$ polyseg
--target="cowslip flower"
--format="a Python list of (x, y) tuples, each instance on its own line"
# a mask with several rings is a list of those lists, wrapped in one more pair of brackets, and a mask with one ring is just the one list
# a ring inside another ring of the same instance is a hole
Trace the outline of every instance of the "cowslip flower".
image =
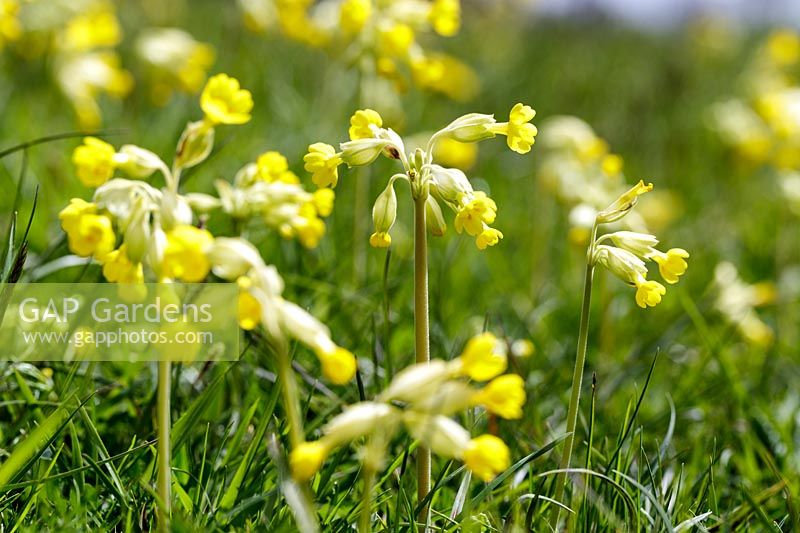
[(256, 161), (256, 165), (258, 170), (258, 178), (264, 181), (271, 182), (279, 181), (281, 182), (295, 184), (299, 183), (299, 179), (296, 174), (289, 170), (288, 162), (285, 156), (273, 150), (260, 154)]
[(98, 187), (107, 181), (113, 176), (116, 165), (115, 159), (116, 151), (113, 146), (95, 137), (87, 137), (83, 139), (83, 144), (77, 147), (74, 151), (72, 157), (72, 161), (76, 168), (76, 172), (80, 181), (85, 185), (91, 187)]
[(491, 412), (505, 419), (518, 419), (522, 417), (522, 407), (526, 399), (523, 379), (515, 374), (507, 374), (495, 378), (473, 396), (472, 400), (475, 405), (481, 405)]
[(535, 116), (535, 111), (529, 106), (519, 103), (517, 103), (512, 109), (509, 115), (509, 121), (505, 123), (501, 123), (494, 125), (492, 129), (495, 133), (507, 136), (507, 143), (510, 149), (520, 154), (525, 154), (530, 151), (538, 131), (535, 125), (529, 123)]
[(211, 125), (222, 124), (244, 124), (251, 119), (251, 111), (253, 107), (253, 101), (251, 92), (241, 88), (238, 80), (225, 74), (217, 74), (209, 79), (201, 95), (201, 107), (205, 114), (206, 119)]
[(60, 212), (62, 227), (67, 234), (69, 249), (78, 256), (100, 259), (113, 250), (115, 245), (116, 239), (111, 220), (107, 215), (89, 212), (95, 208), (81, 208), (72, 204)]
[(206, 255), (214, 240), (213, 236), (206, 230), (187, 225), (179, 225), (166, 233), (167, 243), (161, 265), (161, 272), (164, 277), (183, 280), (189, 282), (200, 282), (208, 275), (211, 266)]
[(510, 465), (510, 452), (507, 446), (502, 440), (495, 436), (491, 435), (482, 435), (470, 441), (463, 453), (463, 458), (465, 465), (479, 477), (487, 482), (493, 478), (499, 473), (507, 469)]
[(507, 367), (507, 357), (499, 340), (491, 333), (485, 332), (470, 339), (456, 362), (458, 372), (476, 381), (487, 381), (502, 373)]
[(338, 154), (333, 146), (323, 143), (314, 143), (308, 147), (308, 152), (304, 157), (304, 167), (306, 171), (312, 173), (312, 182), (319, 187), (330, 187), (335, 188), (338, 182), (338, 166), (343, 163), (340, 154)]

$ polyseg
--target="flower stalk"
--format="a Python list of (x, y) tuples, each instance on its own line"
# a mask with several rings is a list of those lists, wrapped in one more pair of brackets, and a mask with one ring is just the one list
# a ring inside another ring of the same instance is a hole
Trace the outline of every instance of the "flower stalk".
[(291, 449), (297, 448), (300, 444), (304, 442), (304, 433), (300, 411), (300, 407), (296, 381), (294, 373), (291, 366), (291, 360), (286, 341), (276, 341), (274, 346), (276, 354), (279, 385), (281, 389), (282, 398), (285, 412), (289, 428), (289, 434)]
[(157, 491), (160, 501), (158, 509), (158, 529), (161, 533), (170, 531), (171, 499), (171, 443), (170, 438), (171, 422), (170, 405), (171, 383), (171, 361), (159, 361), (158, 366), (157, 401), (157, 416), (158, 434)]

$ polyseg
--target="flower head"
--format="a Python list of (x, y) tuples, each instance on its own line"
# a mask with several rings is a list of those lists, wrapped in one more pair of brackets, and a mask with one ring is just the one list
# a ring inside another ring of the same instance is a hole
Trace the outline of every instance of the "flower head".
[(162, 275), (167, 278), (179, 279), (188, 282), (200, 282), (206, 277), (211, 267), (207, 254), (214, 241), (213, 237), (207, 230), (188, 225), (177, 225), (166, 234), (167, 242), (162, 261), (161, 268)]
[(114, 282), (126, 284), (141, 283), (144, 281), (142, 263), (131, 261), (127, 254), (127, 247), (124, 243), (118, 249), (105, 254), (102, 259), (103, 265), (102, 271), (105, 278), (110, 282)]
[(669, 250), (665, 253), (656, 251), (651, 257), (659, 266), (659, 271), (664, 280), (671, 284), (675, 284), (679, 281), (679, 277), (686, 272), (688, 265), (685, 259), (689, 257), (689, 253), (685, 250), (680, 248), (674, 248)]
[(62, 227), (67, 234), (69, 249), (78, 256), (85, 257), (93, 257), (101, 259), (114, 249), (116, 238), (112, 226), (112, 221), (108, 216), (101, 214), (95, 214), (86, 209), (80, 214), (75, 214), (82, 207), (71, 204), (61, 212)]
[(520, 154), (525, 154), (529, 152), (535, 141), (535, 137), (538, 132), (537, 127), (529, 122), (535, 117), (536, 112), (531, 107), (518, 102), (509, 113), (509, 122), (497, 124), (491, 127), (493, 132), (507, 136), (507, 143), (510, 149)]
[(371, 109), (360, 109), (353, 114), (350, 120), (349, 136), (351, 140), (355, 140), (375, 137), (374, 128), (381, 128), (383, 124), (383, 120), (379, 113)]
[(429, 16), (430, 21), (436, 33), (445, 37), (450, 37), (456, 35), (459, 31), (461, 22), (460, 17), (460, 0), (434, 0)]
[(507, 374), (495, 378), (473, 396), (473, 404), (484, 406), (487, 410), (505, 419), (518, 419), (522, 417), (522, 406), (525, 402), (526, 398), (523, 379), (515, 374)]
[(319, 187), (336, 187), (338, 180), (338, 166), (343, 163), (341, 155), (337, 153), (333, 146), (323, 143), (314, 143), (308, 147), (308, 152), (304, 157), (304, 166), (305, 170), (312, 173), (312, 181)]
[(469, 441), (467, 448), (463, 452), (463, 459), (465, 464), (473, 473), (486, 482), (491, 481), (498, 473), (502, 472), (508, 468), (510, 464), (510, 452), (507, 446), (502, 440), (495, 436), (491, 435), (482, 435)]
[(260, 155), (257, 159), (256, 163), (258, 174), (258, 178), (267, 182), (275, 182), (277, 181), (285, 183), (295, 184), (299, 183), (299, 177), (289, 170), (288, 161), (281, 153), (274, 151), (269, 151)]
[(89, 187), (98, 187), (107, 181), (113, 176), (116, 165), (114, 158), (116, 152), (113, 146), (95, 137), (85, 137), (82, 144), (75, 149), (72, 156), (72, 161), (75, 166), (78, 177), (83, 184)]
[(507, 368), (507, 359), (505, 353), (499, 349), (501, 344), (492, 333), (486, 332), (470, 338), (459, 359), (459, 372), (476, 381), (487, 381), (502, 373)]
[(635, 297), (637, 305), (642, 308), (653, 307), (660, 303), (663, 295), (667, 292), (664, 286), (657, 282), (652, 280), (647, 280), (643, 277), (639, 277), (636, 281), (636, 293)]
[(497, 207), (494, 201), (481, 191), (477, 191), (463, 206), (456, 215), (455, 222), (456, 231), (460, 233), (465, 229), (469, 235), (477, 236), (483, 232), (486, 224), (490, 224), (495, 221)]
[(325, 443), (321, 441), (303, 442), (290, 452), (290, 467), (294, 478), (299, 481), (307, 481), (319, 471), (328, 454), (328, 449)]
[(332, 350), (328, 351), (318, 350), (317, 355), (322, 366), (323, 373), (327, 379), (336, 384), (344, 384), (350, 381), (356, 373), (357, 363), (355, 356), (346, 349), (337, 346)]
[(241, 88), (238, 80), (225, 74), (218, 74), (209, 79), (201, 95), (201, 106), (208, 120), (212, 125), (219, 124), (243, 124), (249, 121), (251, 117), (250, 113), (253, 107), (253, 100), (250, 91)]
[(484, 250), (488, 247), (496, 245), (503, 237), (503, 233), (496, 229), (495, 228), (487, 227), (476, 237), (476, 245), (479, 250)]

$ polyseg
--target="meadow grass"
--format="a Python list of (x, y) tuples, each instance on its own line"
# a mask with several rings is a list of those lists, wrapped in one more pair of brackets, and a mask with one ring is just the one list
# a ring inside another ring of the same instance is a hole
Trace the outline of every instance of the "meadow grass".
[[(800, 527), (800, 378), (797, 299), (783, 299), (762, 314), (777, 330), (776, 342), (768, 351), (750, 346), (713, 310), (712, 273), (719, 260), (732, 260), (748, 280), (797, 276), (799, 225), (780, 203), (769, 172), (736, 164), (707, 126), (707, 107), (733, 88), (750, 40), (726, 56), (702, 56), (687, 31), (647, 35), (607, 24), (554, 22), (523, 24), (489, 12), (466, 22), (465, 32), (447, 45), (481, 72), (483, 89), (476, 101), (462, 105), (415, 92), (403, 98), (408, 123), (434, 128), (463, 112), (505, 109), (522, 99), (537, 108), (537, 119), (568, 113), (585, 119), (625, 158), (628, 177), (647, 179), (678, 194), (683, 214), (669, 227), (670, 239), (693, 253), (689, 273), (656, 310), (641, 312), (603, 271), (596, 275), (584, 389), (564, 512), (569, 530), (602, 531), (791, 531)], [(511, 339), (532, 338), (537, 350), (530, 358), (510, 360), (510, 368), (525, 377), (529, 399), (522, 420), (509, 422), (469, 415), (460, 420), (467, 428), (495, 428), (512, 449), (512, 467), (488, 484), (476, 481), (457, 463), (434, 458), (429, 500), (417, 502), (411, 439), (397, 437), (390, 446), (386, 468), (377, 474), (372, 520), (374, 531), (409, 531), (423, 506), (430, 503), (436, 527), (444, 531), (547, 531), (555, 489), (579, 320), (585, 249), (567, 243), (567, 213), (536, 180), (536, 149), (524, 159), (487, 142), (472, 176), (501, 206), (496, 225), (506, 234), (500, 245), (483, 254), (453, 235), (429, 241), (431, 340), (432, 357), (453, 358), (470, 334), (487, 327)], [(0, 390), (0, 522), (7, 531), (151, 529), (154, 525), (156, 373), (146, 364), (97, 363), (37, 365), (1, 363)], [(314, 511), (303, 505), (302, 489), (290, 481), (286, 460), (289, 432), (276, 383), (277, 361), (263, 337), (247, 335), (239, 362), (175, 367), (172, 386), (174, 505), (172, 528), (177, 531), (292, 530), (312, 519), (325, 531), (348, 531), (362, 512), (360, 464), (352, 446), (336, 451), (313, 481)], [(323, 320), (360, 359), (357, 385), (330, 386), (318, 381), (318, 363), (304, 349), (291, 346), (308, 437), (344, 405), (377, 395), (393, 372), (414, 361), (412, 220), (401, 207), (392, 251), (369, 249), (364, 283), (352, 286), (353, 217), (367, 216), (348, 205), (354, 183), (343, 178), (326, 238), (312, 254), (274, 235), (262, 240), (261, 253), (285, 274), (288, 294)], [(302, 175), (301, 158), (309, 142), (338, 140), (355, 105), (353, 78), (321, 54), (272, 36), (262, 37), (242, 32), (234, 9), (221, 11), (214, 2), (201, 2), (181, 21), (200, 39), (215, 43), (220, 53), (214, 71), (228, 71), (252, 90), (256, 104), (252, 122), (221, 137), (208, 165), (184, 176), (200, 191), (266, 149), (279, 149)], [(0, 173), (4, 239), (3, 280), (98, 281), (98, 267), (75, 267), (40, 277), (40, 266), (68, 252), (55, 215), (69, 197), (85, 194), (68, 160), (76, 141), (54, 139), (3, 155)], [(8, 80), (0, 129), (3, 147), (75, 128), (41, 71), (3, 57)], [(169, 154), (194, 105), (194, 97), (180, 97), (170, 106), (157, 110), (136, 92), (124, 106), (110, 106), (105, 122), (115, 143), (143, 140), (157, 153)], [(383, 180), (373, 181), (369, 198), (378, 195)], [(371, 173), (391, 175), (382, 162)]]

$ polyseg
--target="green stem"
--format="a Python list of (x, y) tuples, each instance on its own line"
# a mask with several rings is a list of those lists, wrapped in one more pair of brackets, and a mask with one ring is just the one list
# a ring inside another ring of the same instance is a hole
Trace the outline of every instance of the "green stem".
[[(428, 283), (425, 202), (424, 196), (415, 199), (414, 210), (415, 214), (414, 223), (414, 308), (415, 344), (416, 363), (430, 362), (429, 327)], [(422, 502), (429, 492), (431, 483), (431, 452), (427, 447), (419, 446), (417, 450), (417, 467), (418, 501)], [(419, 530), (425, 531), (429, 509), (427, 505), (420, 510), (418, 520), (423, 524)]]
[(170, 529), (169, 523), (171, 511), (171, 444), (170, 440), (171, 418), (170, 410), (171, 380), (171, 361), (159, 361), (158, 368), (157, 407), (158, 457), (157, 492), (161, 501), (158, 510), (158, 531), (167, 533)]
[[(586, 266), (577, 351), (567, 418), (567, 435), (559, 469), (564, 470), (569, 469), (573, 450), (581, 391), (588, 343), (588, 330), (594, 266), (592, 257), (596, 232), (596, 227), (592, 232)], [(567, 476), (567, 472), (560, 472), (557, 478), (556, 485), (555, 500), (560, 502), (563, 497)], [(553, 506), (550, 523), (551, 529), (557, 532), (560, 510), (560, 506)]]
[(363, 464), (363, 468), (362, 473), (364, 482), (362, 498), (362, 507), (359, 519), (358, 529), (359, 533), (370, 533), (371, 529), (371, 514), (372, 494), (374, 489), (376, 477), (376, 468), (372, 457), (368, 457), (374, 451), (375, 439), (373, 436), (367, 446), (367, 457)]
[(278, 379), (282, 394), (284, 407), (285, 412), (289, 426), (289, 432), (291, 448), (294, 449), (304, 442), (304, 434), (302, 421), (300, 413), (300, 405), (295, 377), (291, 365), (291, 360), (287, 344), (283, 341), (278, 341), (275, 346), (275, 349), (278, 366)]

